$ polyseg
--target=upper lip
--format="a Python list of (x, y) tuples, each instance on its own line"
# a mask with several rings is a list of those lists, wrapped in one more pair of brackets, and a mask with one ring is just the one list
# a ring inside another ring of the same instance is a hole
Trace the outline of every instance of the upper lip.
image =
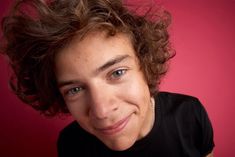
[(106, 127), (98, 128), (96, 129), (103, 131), (111, 130), (117, 128), (123, 123), (130, 117), (130, 115), (120, 120), (112, 125)]

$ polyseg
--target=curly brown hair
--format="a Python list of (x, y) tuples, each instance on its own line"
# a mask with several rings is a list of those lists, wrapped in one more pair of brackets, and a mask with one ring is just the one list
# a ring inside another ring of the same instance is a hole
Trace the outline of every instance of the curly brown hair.
[(61, 49), (71, 41), (74, 36), (79, 36), (81, 39), (87, 35), (87, 33), (100, 29), (107, 31), (107, 35), (113, 36), (120, 31), (129, 35), (140, 63), (140, 67), (144, 74), (150, 90), (151, 95), (157, 92), (161, 77), (167, 72), (168, 62), (174, 55), (169, 42), (169, 35), (167, 29), (170, 22), (170, 14), (166, 11), (153, 11), (152, 7), (141, 14), (134, 12), (128, 5), (123, 3), (119, 0), (54, 0), (50, 1), (36, 0), (21, 0), (16, 2), (10, 14), (2, 20), (2, 27), (4, 38), (4, 54), (8, 56), (10, 64), (13, 70), (13, 73), (9, 82), (15, 94), (24, 102), (30, 105), (35, 109), (48, 116), (53, 116), (59, 113), (68, 113), (68, 110), (60, 93), (58, 88), (54, 71), (54, 57)]

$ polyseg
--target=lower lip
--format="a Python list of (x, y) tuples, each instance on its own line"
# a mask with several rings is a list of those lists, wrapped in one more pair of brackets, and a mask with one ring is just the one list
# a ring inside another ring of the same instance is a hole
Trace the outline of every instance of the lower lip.
[(127, 116), (129, 117), (125, 118), (125, 120), (120, 124), (114, 128), (110, 129), (107, 129), (99, 130), (102, 134), (107, 135), (112, 135), (116, 134), (124, 129), (127, 124), (129, 121), (131, 117), (132, 116)]

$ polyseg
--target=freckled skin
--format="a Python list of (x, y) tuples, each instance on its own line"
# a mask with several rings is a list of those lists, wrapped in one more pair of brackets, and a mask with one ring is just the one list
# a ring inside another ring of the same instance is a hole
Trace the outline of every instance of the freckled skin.
[[(104, 143), (108, 148), (115, 150), (124, 150), (130, 148), (134, 143), (134, 142), (143, 137), (151, 130), (154, 119), (154, 111), (151, 102), (150, 92), (139, 65), (129, 38), (124, 34), (117, 34), (108, 38), (104, 32), (94, 32), (89, 34), (81, 41), (75, 38), (60, 52), (57, 55), (55, 59), (56, 66), (55, 67), (58, 84), (62, 82), (68, 82), (60, 86), (60, 91), (63, 96), (67, 106), (72, 115), (82, 128), (94, 135)], [(99, 68), (109, 62), (107, 66), (101, 70)]]

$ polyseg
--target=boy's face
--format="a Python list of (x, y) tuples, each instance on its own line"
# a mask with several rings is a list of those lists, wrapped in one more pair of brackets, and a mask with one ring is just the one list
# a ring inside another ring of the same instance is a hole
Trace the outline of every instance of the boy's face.
[(105, 145), (114, 150), (124, 150), (132, 146), (136, 140), (140, 139), (148, 133), (152, 127), (154, 119), (154, 110), (151, 104), (150, 92), (147, 84), (141, 71), (130, 40), (125, 34), (117, 34), (108, 38), (104, 32), (97, 32), (88, 34), (81, 42), (76, 38), (56, 56), (55, 60), (56, 66), (56, 75), (59, 89), (71, 114), (77, 121), (83, 129), (92, 134), (102, 141)]

